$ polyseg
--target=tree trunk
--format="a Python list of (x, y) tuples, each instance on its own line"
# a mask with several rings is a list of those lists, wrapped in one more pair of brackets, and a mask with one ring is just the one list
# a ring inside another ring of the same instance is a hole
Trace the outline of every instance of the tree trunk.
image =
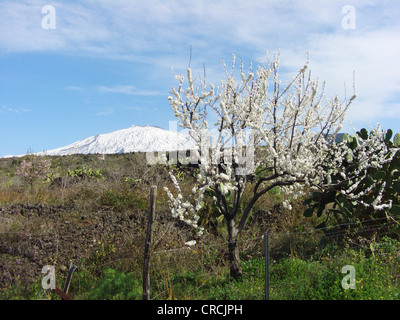
[(230, 271), (230, 275), (235, 279), (237, 279), (241, 277), (242, 273), (240, 266), (239, 249), (237, 245), (237, 242), (238, 230), (235, 225), (235, 222), (233, 218), (229, 218), (228, 220), (227, 218), (228, 236), (228, 243), (229, 255)]

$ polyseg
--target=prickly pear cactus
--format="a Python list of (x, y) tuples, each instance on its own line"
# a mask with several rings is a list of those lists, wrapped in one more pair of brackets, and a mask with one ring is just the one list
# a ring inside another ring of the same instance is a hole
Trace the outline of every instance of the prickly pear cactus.
[[(365, 129), (361, 129), (356, 135), (343, 134), (341, 143), (332, 145), (336, 152), (341, 152), (344, 158), (341, 164), (341, 170), (334, 175), (327, 178), (317, 191), (313, 192), (309, 197), (304, 200), (305, 209), (304, 214), (308, 218), (315, 213), (319, 217), (324, 213), (343, 216), (346, 220), (363, 217), (400, 216), (400, 134), (396, 133), (392, 142), (393, 131), (389, 129), (381, 140), (382, 149), (378, 144), (368, 144), (375, 133), (372, 129), (370, 133)], [(365, 165), (367, 156), (369, 165)]]

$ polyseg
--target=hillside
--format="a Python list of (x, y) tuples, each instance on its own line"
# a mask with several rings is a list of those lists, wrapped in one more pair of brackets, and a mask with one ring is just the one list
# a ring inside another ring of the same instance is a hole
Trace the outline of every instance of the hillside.
[[(161, 165), (148, 165), (144, 153), (124, 153), (101, 156), (88, 154), (44, 157), (50, 161), (50, 172), (30, 185), (17, 173), (24, 158), (0, 158), (0, 299), (60, 299), (56, 294), (45, 295), (41, 285), (43, 265), (53, 265), (56, 269), (58, 285), (62, 288), (70, 263), (79, 267), (73, 278), (69, 294), (75, 299), (140, 299), (144, 244), (145, 240), (150, 186), (157, 185), (155, 226), (153, 232), (153, 252), (151, 268), (152, 299), (264, 299), (264, 242), (262, 238), (266, 231), (270, 233), (271, 282), (275, 283), (271, 295), (274, 299), (300, 299), (383, 298), (393, 299), (399, 295), (399, 258), (398, 225), (394, 223), (357, 229), (354, 235), (349, 228), (332, 228), (329, 234), (313, 229), (325, 216), (307, 218), (303, 216), (304, 207), (301, 199), (293, 200), (291, 211), (280, 205), (285, 196), (277, 189), (267, 194), (257, 203), (239, 242), (244, 275), (241, 281), (233, 281), (229, 278), (228, 251), (226, 240), (226, 225), (213, 205), (212, 199), (207, 198), (202, 209), (201, 223), (208, 231), (200, 238), (184, 223), (172, 218), (163, 186), (173, 187), (168, 175), (169, 167)], [(349, 264), (357, 266), (357, 283), (369, 290), (343, 290), (340, 284), (342, 267)], [(190, 194), (194, 180), (194, 168), (182, 166), (177, 168), (183, 194)], [(194, 240), (197, 244), (191, 248), (186, 244)], [(377, 271), (372, 278), (368, 270), (372, 269)], [(393, 237), (385, 241), (385, 234)], [(382, 255), (379, 246), (386, 250)], [(355, 251), (365, 247), (365, 252)], [(374, 242), (379, 238), (382, 244)]]

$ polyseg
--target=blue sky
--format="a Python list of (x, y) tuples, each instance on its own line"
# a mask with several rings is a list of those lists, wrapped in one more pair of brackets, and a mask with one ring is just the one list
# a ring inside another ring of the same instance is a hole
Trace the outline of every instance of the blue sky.
[[(104, 0), (60, 1), (22, 0), (14, 1), (0, 0), (0, 156), (24, 154), (29, 149), (37, 152), (57, 148), (96, 134), (105, 133), (135, 125), (153, 125), (168, 129), (169, 123), (174, 117), (167, 98), (170, 90), (176, 83), (170, 69), (183, 74), (189, 63), (194, 73), (202, 73), (205, 66), (208, 80), (217, 84), (224, 75), (220, 60), (225, 59), (229, 65), (233, 52), (248, 65), (251, 60), (255, 64), (267, 49), (271, 56), (280, 49), (283, 80), (296, 72), (303, 64), (309, 54), (313, 76), (327, 83), (327, 94), (351, 97), (353, 88), (353, 70), (355, 74), (357, 98), (347, 114), (344, 130), (351, 131), (351, 123), (358, 129), (379, 123), (384, 128), (400, 132), (400, 1), (348, 1), (222, 0), (194, 0), (190, 1), (168, 0)], [(41, 21), (47, 22), (48, 11), (41, 11), (47, 4), (55, 9), (55, 29), (44, 29)]]

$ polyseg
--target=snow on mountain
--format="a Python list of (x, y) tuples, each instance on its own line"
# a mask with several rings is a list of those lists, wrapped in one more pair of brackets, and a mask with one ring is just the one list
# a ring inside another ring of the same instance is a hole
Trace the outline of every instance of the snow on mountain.
[(126, 129), (119, 130), (109, 133), (92, 136), (63, 147), (42, 152), (36, 154), (55, 155), (88, 154), (115, 154), (137, 152), (152, 152), (188, 150), (196, 148), (193, 139), (187, 134), (180, 132), (169, 131), (164, 129), (152, 126), (133, 126)]
[[(129, 128), (115, 131), (110, 133), (95, 135), (73, 143), (64, 147), (36, 153), (36, 154), (55, 155), (88, 154), (115, 154), (137, 152), (155, 152), (170, 151), (189, 150), (198, 149), (193, 139), (187, 133), (166, 130), (158, 127), (150, 126), (136, 126), (134, 125)], [(342, 140), (342, 134), (338, 134), (336, 138), (337, 143)], [(1, 158), (16, 157), (20, 157), (25, 155), (13, 156), (9, 155)]]
[(114, 154), (136, 152), (149, 152), (164, 151), (185, 150), (194, 148), (194, 142), (190, 136), (183, 133), (170, 131), (152, 126), (137, 126), (133, 125), (132, 127), (104, 134), (100, 134), (84, 139), (63, 147), (47, 151), (45, 154), (50, 155), (88, 154)]

